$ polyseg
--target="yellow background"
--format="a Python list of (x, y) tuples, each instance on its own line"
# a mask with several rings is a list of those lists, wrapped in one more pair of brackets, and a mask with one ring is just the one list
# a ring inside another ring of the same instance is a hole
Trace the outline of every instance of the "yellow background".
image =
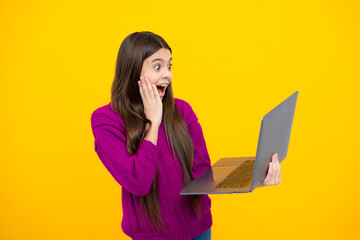
[(118, 49), (123, 39), (131, 32), (149, 30), (163, 36), (173, 50), (173, 85), (175, 97), (184, 99), (192, 105), (202, 125), (212, 163), (223, 157), (255, 156), (261, 117), (298, 89), (299, 93), (290, 141), (288, 156), (282, 164), (282, 184), (275, 186), (260, 188), (249, 194), (211, 195), (213, 219), (212, 239), (360, 239), (359, 139), (360, 15), (359, 1), (182, 1), (178, 3), (153, 1), (0, 1), (0, 133), (0, 239), (129, 239), (122, 231), (120, 226), (122, 217), (121, 188), (106, 170), (94, 150), (94, 140), (90, 125), (90, 116), (95, 109), (108, 103)]

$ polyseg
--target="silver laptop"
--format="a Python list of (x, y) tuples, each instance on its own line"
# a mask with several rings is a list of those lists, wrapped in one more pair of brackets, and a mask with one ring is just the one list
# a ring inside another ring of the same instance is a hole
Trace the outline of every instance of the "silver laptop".
[(241, 193), (252, 192), (255, 188), (260, 186), (266, 176), (269, 164), (274, 153), (278, 153), (278, 158), (280, 163), (286, 158), (297, 98), (298, 90), (268, 113), (262, 119), (257, 148), (256, 157), (223, 158), (219, 160), (199, 177), (185, 187), (180, 193), (180, 195), (222, 194), (227, 193)]

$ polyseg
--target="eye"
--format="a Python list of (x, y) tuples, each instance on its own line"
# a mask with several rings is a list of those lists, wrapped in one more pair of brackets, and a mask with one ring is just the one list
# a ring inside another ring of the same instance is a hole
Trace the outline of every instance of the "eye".
[(160, 65), (156, 65), (154, 68), (155, 70), (159, 70), (160, 69)]
[(169, 66), (168, 64), (168, 69), (171, 70), (172, 64), (170, 64)]

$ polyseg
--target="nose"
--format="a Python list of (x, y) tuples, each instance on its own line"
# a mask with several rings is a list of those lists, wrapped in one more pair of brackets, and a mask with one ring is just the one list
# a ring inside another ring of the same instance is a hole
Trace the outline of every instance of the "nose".
[(172, 76), (171, 72), (172, 71), (170, 71), (166, 69), (165, 71), (164, 69), (163, 76), (162, 78), (165, 79), (169, 84), (171, 80), (171, 74)]

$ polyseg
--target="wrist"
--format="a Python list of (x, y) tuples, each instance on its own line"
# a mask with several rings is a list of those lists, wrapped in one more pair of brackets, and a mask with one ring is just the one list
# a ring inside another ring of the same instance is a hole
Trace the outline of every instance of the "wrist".
[[(160, 126), (160, 124), (155, 122), (152, 122), (151, 125), (151, 129), (156, 128), (154, 129), (158, 129)], [(146, 123), (145, 130), (146, 128), (146, 130), (150, 128), (150, 123)]]
[(150, 141), (155, 145), (157, 145), (157, 140), (158, 136), (159, 126), (157, 124), (153, 124), (152, 123), (151, 128), (149, 128), (150, 124), (147, 123), (146, 130), (148, 130), (147, 134), (144, 138), (145, 140), (149, 140)]

